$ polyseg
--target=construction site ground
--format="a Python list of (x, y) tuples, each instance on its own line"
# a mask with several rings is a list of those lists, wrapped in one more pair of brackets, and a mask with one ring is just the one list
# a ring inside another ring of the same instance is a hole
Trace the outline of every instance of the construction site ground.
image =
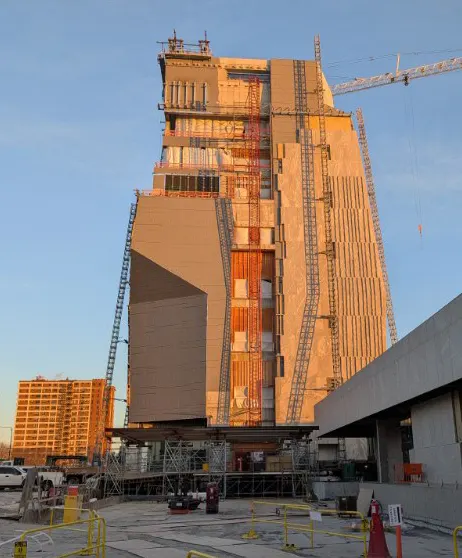
[[(253, 540), (244, 540), (241, 536), (250, 530), (250, 500), (230, 500), (220, 502), (220, 513), (216, 515), (206, 514), (203, 503), (197, 511), (184, 515), (168, 515), (166, 504), (145, 501), (124, 503), (104, 508), (99, 513), (107, 520), (107, 558), (129, 558), (134, 555), (143, 558), (184, 558), (189, 550), (196, 550), (216, 557), (269, 558), (286, 558), (292, 552), (283, 551), (283, 536), (281, 524), (257, 523), (255, 528), (260, 538)], [(310, 534), (290, 532), (288, 542), (297, 546), (293, 554), (299, 556), (326, 557), (360, 557), (364, 547), (360, 541), (316, 533), (314, 537), (314, 549), (310, 548)], [(451, 536), (425, 529), (411, 527), (405, 530), (403, 537), (403, 557), (408, 558), (424, 558), (438, 556), (454, 556)], [(44, 544), (41, 549), (38, 544), (30, 543), (28, 549), (28, 557), (36, 555), (42, 558), (52, 558), (77, 549), (85, 543), (85, 533), (67, 528), (52, 533), (53, 544)], [(337, 533), (352, 534), (351, 525), (357, 520), (323, 516), (322, 523), (317, 523), (315, 528)], [(0, 518), (0, 543), (19, 535), (25, 529), (38, 527)], [(257, 519), (277, 520), (276, 506), (257, 506)], [(20, 493), (5, 492), (0, 494), (0, 509), (9, 508), (14, 495), (18, 498)], [(387, 533), (386, 537), (391, 554), (395, 556), (396, 539), (394, 533)], [(12, 545), (2, 545), (0, 549), (0, 556), (12, 556)], [(298, 523), (308, 523), (309, 519), (305, 514), (290, 518)]]

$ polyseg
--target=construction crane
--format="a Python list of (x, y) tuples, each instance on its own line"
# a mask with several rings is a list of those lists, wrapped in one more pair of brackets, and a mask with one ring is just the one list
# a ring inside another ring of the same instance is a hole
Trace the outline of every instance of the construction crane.
[[(400, 57), (398, 53), (395, 73), (388, 73), (365, 78), (356, 78), (351, 81), (331, 86), (331, 93), (335, 96), (402, 82), (406, 87), (413, 80), (458, 70), (462, 70), (462, 57), (443, 60), (438, 62), (403, 70), (399, 70)], [(359, 140), (364, 167), (369, 200), (377, 245), (386, 294), (386, 307), (387, 319), (391, 345), (398, 341), (398, 335), (394, 315), (391, 294), (386, 265), (383, 242), (380, 226), (374, 183), (362, 111), (358, 109), (356, 113), (359, 135)], [(418, 229), (421, 235), (421, 224)]]
[(104, 445), (105, 428), (109, 416), (113, 375), (118, 344), (121, 340), (119, 339), (121, 322), (124, 304), (125, 295), (128, 282), (128, 276), (130, 264), (130, 256), (132, 232), (137, 209), (138, 196), (137, 201), (131, 204), (124, 249), (123, 258), (114, 318), (107, 364), (102, 408), (96, 433), (95, 446), (93, 453), (93, 461), (96, 457), (101, 459)]
[(388, 73), (370, 77), (362, 78), (355, 78), (354, 80), (331, 86), (331, 93), (335, 96), (351, 93), (367, 89), (389, 85), (396, 83), (403, 83), (407, 86), (413, 80), (458, 70), (462, 70), (462, 57), (443, 60), (432, 64), (425, 65), (403, 70), (399, 70), (399, 54), (398, 56), (396, 73)]

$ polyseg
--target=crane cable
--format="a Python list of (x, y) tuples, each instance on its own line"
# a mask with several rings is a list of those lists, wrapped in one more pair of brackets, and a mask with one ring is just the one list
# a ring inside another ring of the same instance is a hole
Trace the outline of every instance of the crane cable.
[(403, 88), (406, 124), (408, 131), (407, 137), (408, 143), (410, 165), (414, 190), (414, 205), (418, 224), (417, 226), (421, 240), (422, 240), (423, 223), (421, 200), (419, 170), (418, 158), (415, 146), (415, 123), (412, 88)]

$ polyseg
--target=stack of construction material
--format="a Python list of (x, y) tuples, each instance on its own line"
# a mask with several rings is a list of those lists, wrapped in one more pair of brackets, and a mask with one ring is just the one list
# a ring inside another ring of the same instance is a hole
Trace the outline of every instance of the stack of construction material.
[(272, 456), (267, 456), (266, 459), (266, 469), (265, 467), (266, 472), (278, 472), (290, 470), (292, 469), (292, 455), (274, 455)]

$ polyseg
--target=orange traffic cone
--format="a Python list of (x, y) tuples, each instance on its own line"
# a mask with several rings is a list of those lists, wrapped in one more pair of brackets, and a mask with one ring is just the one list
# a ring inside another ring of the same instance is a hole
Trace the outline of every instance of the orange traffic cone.
[(368, 558), (391, 558), (391, 556), (387, 546), (382, 522), (379, 513), (379, 505), (376, 499), (371, 500), (371, 515), (370, 534), (368, 554)]

